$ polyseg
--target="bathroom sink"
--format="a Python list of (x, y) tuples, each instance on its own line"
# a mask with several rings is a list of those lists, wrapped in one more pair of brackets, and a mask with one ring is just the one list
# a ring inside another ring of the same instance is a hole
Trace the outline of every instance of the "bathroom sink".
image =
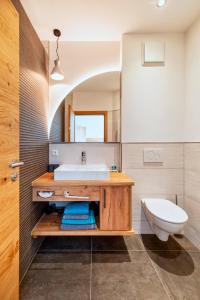
[(77, 165), (63, 164), (54, 170), (54, 180), (105, 180), (109, 178), (109, 169), (106, 165), (100, 164), (102, 165)]

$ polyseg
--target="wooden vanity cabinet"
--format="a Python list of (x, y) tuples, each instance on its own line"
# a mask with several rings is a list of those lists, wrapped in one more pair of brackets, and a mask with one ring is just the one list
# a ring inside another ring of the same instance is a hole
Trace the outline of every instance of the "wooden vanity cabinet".
[(110, 187), (106, 187), (102, 188), (101, 196), (100, 209), (100, 230), (121, 230), (125, 231), (131, 229), (131, 186), (124, 186), (120, 187), (116, 186)]
[[(67, 230), (65, 231), (60, 229), (61, 216), (57, 213), (53, 213), (50, 215), (43, 215), (32, 231), (32, 237), (43, 236), (64, 236), (83, 235), (87, 236), (98, 235), (130, 235), (133, 233), (132, 226), (132, 219), (131, 215), (132, 207), (132, 187), (134, 184), (133, 180), (124, 174), (123, 173), (111, 174), (109, 179), (104, 181), (87, 180), (77, 181), (55, 181), (52, 173), (46, 173), (37, 179), (32, 183), (33, 191), (33, 201), (36, 202), (82, 201), (97, 202), (99, 209), (99, 216), (96, 218), (97, 228), (93, 230)], [(42, 197), (45, 192), (52, 192), (51, 196), (47, 198)]]

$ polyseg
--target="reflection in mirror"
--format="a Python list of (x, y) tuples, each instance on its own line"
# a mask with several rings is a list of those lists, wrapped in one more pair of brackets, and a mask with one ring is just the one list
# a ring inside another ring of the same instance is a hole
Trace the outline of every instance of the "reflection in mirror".
[(109, 72), (91, 78), (81, 84), (77, 87), (63, 100), (56, 113), (53, 120), (50, 133), (50, 141), (53, 142), (111, 142), (120, 142), (120, 72)]

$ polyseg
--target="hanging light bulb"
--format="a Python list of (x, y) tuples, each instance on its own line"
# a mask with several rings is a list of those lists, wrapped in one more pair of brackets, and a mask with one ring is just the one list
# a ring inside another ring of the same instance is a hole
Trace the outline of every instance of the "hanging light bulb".
[(64, 79), (64, 75), (61, 67), (59, 55), (58, 50), (58, 46), (59, 38), (61, 35), (61, 34), (60, 30), (56, 29), (55, 28), (53, 32), (54, 34), (57, 38), (56, 45), (56, 50), (57, 58), (58, 59), (54, 60), (54, 66), (51, 73), (50, 77), (54, 80), (62, 80)]

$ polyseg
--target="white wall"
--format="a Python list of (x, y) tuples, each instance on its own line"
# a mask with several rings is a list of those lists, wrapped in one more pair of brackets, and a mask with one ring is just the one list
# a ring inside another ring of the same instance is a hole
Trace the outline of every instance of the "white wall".
[[(122, 45), (122, 142), (174, 142), (183, 141), (183, 118), (184, 96), (184, 34), (127, 34), (123, 36)], [(150, 66), (146, 67), (142, 66), (142, 56), (141, 45), (146, 41), (158, 41), (156, 40), (165, 42), (165, 66)]]
[(186, 33), (185, 38), (185, 46), (186, 52), (185, 50), (186, 56), (185, 54), (186, 60), (185, 68), (186, 80), (186, 93), (185, 116), (185, 141), (190, 142), (200, 142), (200, 17), (190, 28)]

